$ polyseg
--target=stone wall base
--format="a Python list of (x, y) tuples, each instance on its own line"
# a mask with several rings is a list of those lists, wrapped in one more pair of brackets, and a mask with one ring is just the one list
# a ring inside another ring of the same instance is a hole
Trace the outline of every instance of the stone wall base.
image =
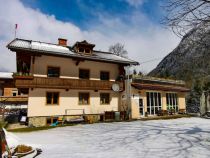
[(29, 126), (33, 126), (37, 127), (46, 126), (46, 121), (47, 117), (30, 117), (28, 120), (28, 124)]
[[(81, 118), (81, 115), (72, 115), (70, 116), (41, 116), (33, 117), (29, 117), (28, 121), (28, 125), (31, 126), (39, 127), (44, 126), (48, 125), (47, 124), (47, 119), (55, 117), (53, 118), (60, 118), (58, 119), (63, 120), (70, 121), (76, 119)], [(100, 121), (100, 115), (98, 114), (93, 114), (89, 115), (84, 115), (84, 121), (87, 123), (96, 123)]]
[(90, 123), (96, 123), (100, 121), (100, 115), (86, 115), (84, 116), (85, 122)]

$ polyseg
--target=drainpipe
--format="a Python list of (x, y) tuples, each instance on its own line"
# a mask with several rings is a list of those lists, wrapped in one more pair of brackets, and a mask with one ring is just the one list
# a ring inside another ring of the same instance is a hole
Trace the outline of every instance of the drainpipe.
[(0, 130), (0, 158), (2, 158), (3, 151), (2, 149), (3, 145), (2, 147), (3, 138), (2, 140), (3, 131), (1, 127)]
[(126, 77), (127, 75), (126, 80), (126, 82), (125, 80), (126, 84), (125, 88), (126, 96), (126, 100), (128, 107), (128, 112), (127, 116), (130, 120), (132, 118), (131, 105), (131, 89), (130, 74), (130, 69), (131, 65), (125, 67), (124, 68), (126, 72)]

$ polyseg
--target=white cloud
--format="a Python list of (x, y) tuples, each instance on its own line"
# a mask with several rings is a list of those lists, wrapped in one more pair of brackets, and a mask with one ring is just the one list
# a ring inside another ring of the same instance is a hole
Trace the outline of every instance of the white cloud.
[[(25, 6), (18, 0), (14, 0), (8, 1), (0, 0), (0, 56), (1, 54), (0, 63), (0, 71), (2, 70), (15, 71), (15, 53), (10, 51), (6, 48), (6, 44), (14, 38), (14, 27), (17, 22), (18, 24), (18, 38), (23, 38), (48, 42), (57, 43), (57, 38), (62, 37), (68, 39), (68, 44), (71, 45), (76, 41), (85, 39), (96, 44), (96, 49), (104, 50), (106, 51), (111, 44), (119, 42), (124, 44), (129, 53), (129, 57), (138, 61), (141, 62), (156, 58), (163, 57), (175, 47), (179, 41), (177, 37), (168, 31), (152, 23), (143, 13), (135, 12), (130, 15), (130, 23), (123, 21), (119, 18), (115, 18), (110, 15), (105, 16), (99, 12), (98, 14), (100, 21), (99, 23), (93, 23), (88, 30), (82, 30), (75, 25), (69, 22), (63, 22), (58, 20), (52, 15), (46, 15), (39, 11)], [(159, 61), (151, 62), (152, 63), (142, 64), (139, 68), (146, 73), (156, 66)]]
[(145, 0), (125, 0), (130, 6), (137, 7), (143, 4)]

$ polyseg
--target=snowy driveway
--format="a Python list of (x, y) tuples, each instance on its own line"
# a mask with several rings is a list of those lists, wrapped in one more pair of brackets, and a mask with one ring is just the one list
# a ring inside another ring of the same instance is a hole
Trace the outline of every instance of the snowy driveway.
[(181, 118), (183, 119), (169, 120), (142, 121), (113, 123), (105, 123), (86, 125), (81, 125), (70, 127), (62, 127), (43, 131), (27, 133), (15, 133), (20, 139), (22, 143), (34, 146), (39, 147), (44, 151), (39, 157), (48, 158), (122, 158), (141, 158), (152, 157), (156, 158), (177, 157), (182, 158), (186, 157), (191, 158), (210, 158), (210, 120), (198, 118)]

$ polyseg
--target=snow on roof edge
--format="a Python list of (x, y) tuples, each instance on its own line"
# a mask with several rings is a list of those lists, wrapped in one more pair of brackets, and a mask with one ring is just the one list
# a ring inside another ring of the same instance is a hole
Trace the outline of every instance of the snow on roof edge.
[(13, 73), (11, 72), (0, 72), (0, 78), (4, 78), (11, 79), (14, 77), (12, 77)]

